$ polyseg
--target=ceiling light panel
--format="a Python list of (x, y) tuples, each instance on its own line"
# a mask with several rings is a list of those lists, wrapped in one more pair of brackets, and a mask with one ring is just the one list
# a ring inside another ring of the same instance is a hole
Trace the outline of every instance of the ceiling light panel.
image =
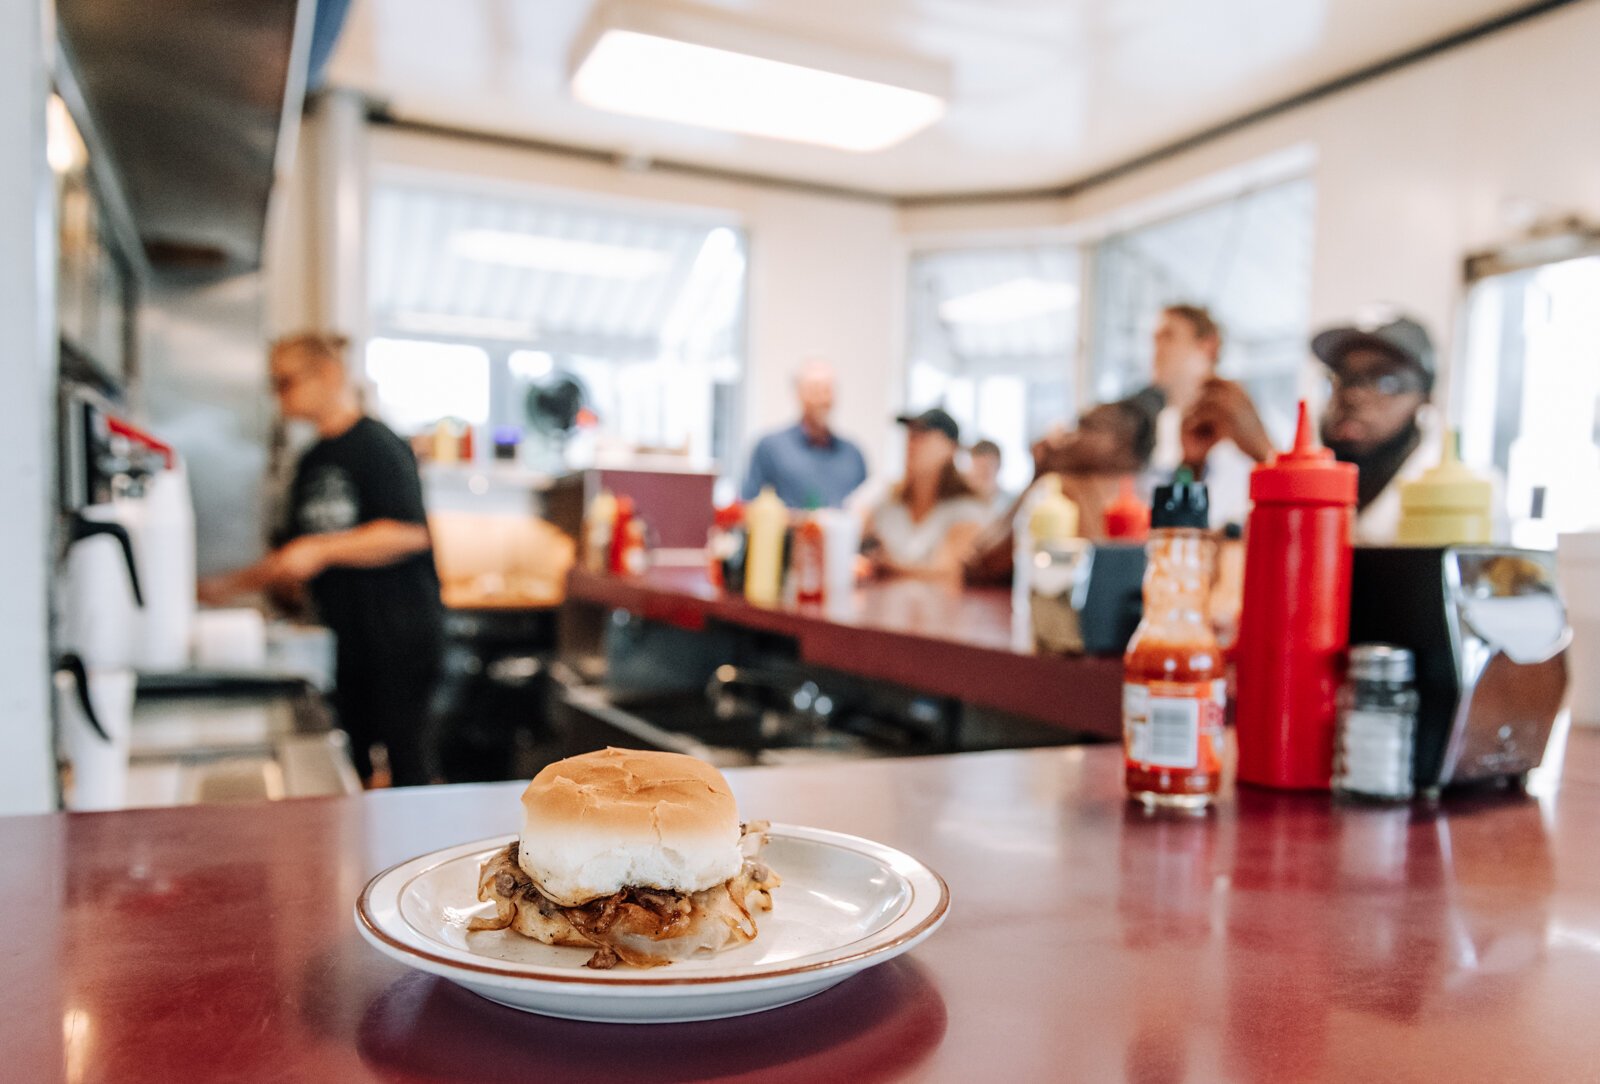
[(640, 117), (865, 153), (892, 147), (937, 121), (945, 112), (949, 80), (946, 66), (918, 58), (880, 53), (808, 39), (704, 11), (626, 0), (601, 5), (573, 50), (571, 86), (575, 99), (594, 108)]

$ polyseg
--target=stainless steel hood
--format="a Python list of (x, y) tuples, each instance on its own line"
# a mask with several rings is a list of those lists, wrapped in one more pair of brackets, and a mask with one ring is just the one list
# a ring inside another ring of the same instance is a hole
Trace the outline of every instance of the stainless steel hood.
[(166, 279), (207, 280), (257, 268), (260, 264), (270, 193), (290, 159), (304, 98), (316, 0), (56, 0), (63, 57), (72, 70), (104, 153), (123, 193), (132, 225), (152, 269)]

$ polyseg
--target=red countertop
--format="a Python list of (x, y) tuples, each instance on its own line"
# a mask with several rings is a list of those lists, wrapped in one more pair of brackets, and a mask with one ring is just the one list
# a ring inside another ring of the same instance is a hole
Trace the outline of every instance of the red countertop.
[(1083, 747), (730, 772), (744, 814), (858, 833), (910, 851), (944, 874), (953, 893), (949, 922), (917, 950), (799, 1005), (732, 1021), (649, 1027), (570, 1023), (521, 1014), (394, 963), (365, 945), (352, 924), (352, 903), (367, 877), (396, 861), (445, 845), (516, 830), (519, 784), (456, 786), (269, 804), (0, 819), (0, 973), (6, 978), (0, 1022), (0, 1080), (134, 1083), (208, 1081), (891, 1081), (1580, 1081), (1600, 1079), (1600, 847), (1600, 732), (1572, 737), (1563, 787), (1537, 800), (1515, 795), (1402, 809), (1336, 806), (1318, 795), (1231, 794), (1206, 818), (1149, 818), (1121, 799), (1118, 749)]
[(693, 629), (713, 620), (795, 638), (801, 661), (944, 696), (1106, 738), (1120, 739), (1122, 662), (1119, 658), (1037, 655), (1013, 646), (1011, 597), (1005, 588), (967, 588), (909, 579), (867, 583), (839, 606), (756, 606), (712, 587), (703, 570), (659, 567), (637, 577), (620, 577), (573, 570), (568, 579), (568, 600), (626, 609), (648, 619)]

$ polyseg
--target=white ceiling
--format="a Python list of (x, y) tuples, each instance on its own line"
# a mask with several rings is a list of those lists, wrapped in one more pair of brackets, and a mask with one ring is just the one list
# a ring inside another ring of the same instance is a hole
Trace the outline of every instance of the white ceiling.
[(595, 0), (356, 0), (330, 68), (329, 83), (367, 91), (405, 119), (898, 195), (1033, 188), (1068, 182), (1327, 80), (1520, 6), (1522, 0), (700, 0), (700, 6), (732, 11), (803, 35), (941, 59), (953, 68), (953, 100), (943, 121), (898, 146), (873, 154), (854, 154), (601, 113), (572, 101), (566, 85), (567, 53)]

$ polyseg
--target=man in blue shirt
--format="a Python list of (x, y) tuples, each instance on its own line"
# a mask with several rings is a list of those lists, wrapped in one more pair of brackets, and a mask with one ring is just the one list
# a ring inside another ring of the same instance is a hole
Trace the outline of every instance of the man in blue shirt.
[(742, 493), (745, 500), (753, 499), (764, 486), (773, 486), (778, 497), (791, 507), (838, 507), (868, 476), (864, 456), (855, 444), (833, 432), (828, 424), (834, 401), (835, 374), (830, 362), (813, 358), (802, 365), (796, 376), (796, 389), (801, 411), (799, 424), (764, 436), (755, 447)]

